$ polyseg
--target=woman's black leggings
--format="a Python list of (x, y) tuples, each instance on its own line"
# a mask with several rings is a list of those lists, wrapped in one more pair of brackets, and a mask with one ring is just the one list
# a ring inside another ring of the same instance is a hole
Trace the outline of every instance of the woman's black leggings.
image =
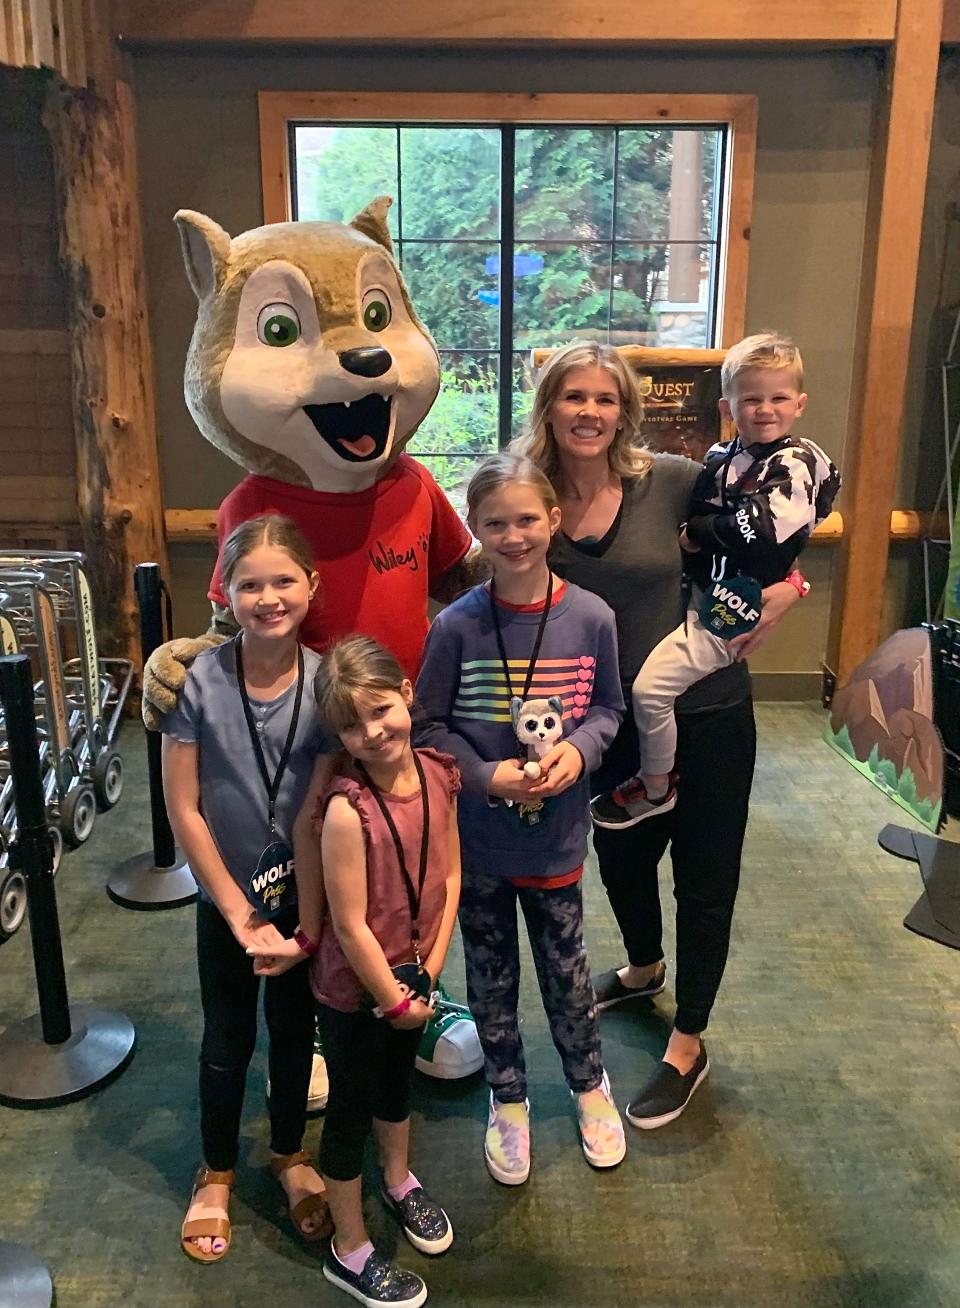
[[(657, 962), (663, 955), (658, 864), (670, 844), (676, 906), (676, 1030), (697, 1035), (706, 1028), (726, 964), (756, 752), (756, 739), (752, 703), (749, 699), (726, 708), (678, 714), (678, 800), (674, 810), (621, 831), (594, 828), (594, 844), (605, 889), (622, 934), (629, 962), (639, 967)], [(628, 715), (617, 741), (592, 781), (593, 794), (636, 770), (636, 732)], [(635, 731), (632, 758), (628, 747), (631, 728)]]
[[(213, 903), (197, 900), (197, 954), (204, 1027), (200, 1058), (201, 1129), (205, 1162), (214, 1170), (229, 1170), (236, 1166), (240, 1123), (247, 1069), (256, 1045), (260, 978), (253, 974), (252, 962)], [(300, 964), (278, 977), (265, 978), (264, 1010), (270, 1041), (269, 1050), (271, 1149), (280, 1154), (294, 1153), (301, 1149), (313, 1052), (315, 1003), (310, 989), (307, 965)]]
[(317, 1018), (329, 1075), (329, 1094), (320, 1149), (319, 1164), (321, 1173), (335, 1180), (350, 1181), (361, 1175), (363, 1150), (374, 1120), (397, 1123), (405, 1121), (410, 1115), (410, 1087), (415, 1058), (423, 1027), (400, 1031), (368, 1011), (343, 1012), (318, 1003)]

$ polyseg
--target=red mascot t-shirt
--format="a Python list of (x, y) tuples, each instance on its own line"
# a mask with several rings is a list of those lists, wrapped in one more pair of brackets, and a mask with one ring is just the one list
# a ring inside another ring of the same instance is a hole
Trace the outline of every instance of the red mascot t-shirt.
[[(418, 674), (428, 623), (427, 613), (430, 585), (462, 560), (470, 547), (472, 538), (427, 469), (403, 453), (392, 470), (368, 490), (345, 494), (316, 491), (256, 475), (247, 476), (223, 501), (218, 512), (218, 538), (220, 545), (237, 525), (257, 515), (274, 512), (292, 517), (312, 546), (321, 586), (300, 629), (300, 640), (318, 652), (352, 632), (370, 636), (392, 650), (411, 680)], [(218, 559), (207, 596), (214, 602), (227, 608)]]

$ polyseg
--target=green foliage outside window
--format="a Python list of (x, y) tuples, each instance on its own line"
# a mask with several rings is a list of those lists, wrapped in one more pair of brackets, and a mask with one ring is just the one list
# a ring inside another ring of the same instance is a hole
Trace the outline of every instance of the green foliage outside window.
[[(477, 459), (497, 448), (499, 339), (500, 129), (492, 126), (408, 127), (305, 125), (297, 130), (297, 217), (345, 222), (380, 193), (394, 196), (389, 222), (412, 299), (442, 353), (442, 394), (409, 448), (425, 460), (446, 490), (458, 497)], [(528, 406), (531, 381), (523, 360), (533, 346), (557, 346), (577, 337), (656, 343), (656, 301), (664, 297), (669, 255), (670, 191), (675, 128), (517, 127), (515, 135), (514, 203), (515, 275), (512, 314), (513, 430), (517, 431)], [(700, 240), (712, 259), (714, 183), (719, 132), (704, 131), (700, 182)]]

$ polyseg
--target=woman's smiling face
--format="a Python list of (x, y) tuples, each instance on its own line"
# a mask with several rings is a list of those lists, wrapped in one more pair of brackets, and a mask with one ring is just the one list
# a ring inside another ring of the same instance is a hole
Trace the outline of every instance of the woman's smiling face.
[(618, 382), (604, 367), (594, 366), (572, 368), (567, 372), (548, 417), (560, 459), (591, 460), (606, 456), (613, 441), (620, 421), (622, 403)]

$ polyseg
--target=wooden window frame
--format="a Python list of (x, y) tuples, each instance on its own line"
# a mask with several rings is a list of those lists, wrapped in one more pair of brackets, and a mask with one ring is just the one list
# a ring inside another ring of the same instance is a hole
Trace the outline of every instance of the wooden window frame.
[(260, 92), (258, 96), (263, 211), (264, 223), (289, 221), (292, 216), (289, 146), (289, 123), (313, 119), (321, 121), (453, 123), (513, 123), (524, 127), (541, 122), (630, 126), (660, 124), (725, 128), (729, 132), (723, 183), (726, 207), (722, 217), (717, 296), (717, 343), (723, 349), (744, 335), (757, 128), (757, 97), (748, 95), (554, 94), (403, 92)]

